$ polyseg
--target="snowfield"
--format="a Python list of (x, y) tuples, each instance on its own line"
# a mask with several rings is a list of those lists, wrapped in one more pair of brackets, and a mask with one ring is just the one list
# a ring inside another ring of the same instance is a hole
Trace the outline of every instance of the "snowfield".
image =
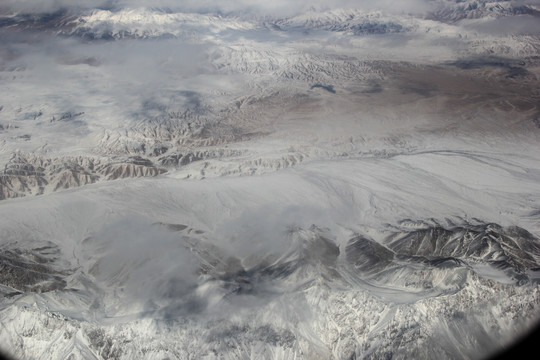
[(32, 11), (15, 5), (0, 6), (0, 237), (0, 350), (18, 359), (482, 359), (508, 347), (540, 320), (540, 80), (538, 6), (516, 1), (439, 1), (408, 12), (365, 3), (365, 8), (323, 7), (270, 12), (262, 3), (245, 11), (190, 8), (126, 6), (119, 2), (90, 9), (84, 6)]

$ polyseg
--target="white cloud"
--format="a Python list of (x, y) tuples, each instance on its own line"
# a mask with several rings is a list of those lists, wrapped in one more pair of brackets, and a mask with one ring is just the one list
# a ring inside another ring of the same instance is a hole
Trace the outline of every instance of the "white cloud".
[(33, 0), (2, 0), (2, 4), (0, 4), (0, 10), (3, 8), (16, 12), (27, 13), (48, 13), (57, 11), (61, 9), (71, 8), (73, 9), (78, 8), (89, 9), (87, 8), (107, 7), (111, 5), (112, 1), (110, 0), (72, 0), (74, 1), (66, 0), (41, 0), (37, 1)]
[(295, 227), (308, 228), (314, 224), (324, 224), (331, 223), (329, 216), (319, 209), (312, 207), (289, 206), (284, 208), (281, 204), (267, 204), (258, 208), (250, 209), (243, 212), (237, 218), (229, 219), (218, 227), (216, 232), (225, 243), (217, 244), (231, 250), (235, 256), (246, 257), (255, 254), (283, 254), (291, 245), (291, 240), (287, 233)]
[(537, 17), (527, 16), (522, 16), (506, 17), (490, 19), (486, 19), (467, 21), (463, 21), (463, 26), (467, 29), (471, 29), (486, 34), (503, 36), (514, 35), (535, 35), (540, 33), (540, 22)]
[(220, 12), (224, 13), (237, 12), (245, 12), (254, 13), (262, 16), (267, 15), (283, 16), (296, 14), (311, 8), (323, 10), (338, 8), (357, 8), (371, 10), (381, 10), (389, 12), (422, 12), (429, 8), (431, 2), (427, 0), (408, 0), (399, 2), (387, 0), (363, 0), (359, 1), (347, 0), (338, 0), (330, 2), (322, 0), (314, 0), (307, 2), (302, 2), (287, 0), (276, 0), (272, 1), (260, 0), (228, 0), (224, 1), (208, 0), (187, 0), (183, 1), (171, 0), (50, 0), (4, 0), (2, 6), (13, 11), (29, 13), (36, 12), (53, 12), (65, 8), (78, 9), (101, 8), (148, 7), (169, 8), (175, 11), (200, 12)]
[(113, 288), (122, 289), (126, 304), (146, 306), (151, 303), (161, 303), (166, 306), (173, 306), (177, 312), (192, 312), (200, 301), (192, 294), (197, 284), (197, 263), (178, 235), (169, 231), (162, 227), (154, 225), (145, 218), (127, 217), (106, 225), (89, 240), (87, 246), (87, 252), (90, 258), (98, 257), (92, 272), (101, 283)]

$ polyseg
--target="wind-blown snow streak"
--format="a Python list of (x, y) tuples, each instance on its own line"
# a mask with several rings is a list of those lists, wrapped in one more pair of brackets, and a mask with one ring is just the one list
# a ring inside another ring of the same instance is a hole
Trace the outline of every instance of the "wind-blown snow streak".
[(538, 6), (519, 1), (412, 2), (409, 13), (369, 1), (357, 10), (344, 0), (337, 9), (320, 4), (310, 9), (255, 3), (243, 12), (232, 1), (217, 11), (214, 5), (185, 3), (181, 10), (164, 0), (161, 8), (127, 7), (121, 2), (102, 3), (99, 10), (86, 2), (46, 2), (29, 12), (29, 1), (0, 6), (0, 151), (0, 349), (20, 359), (130, 359), (351, 358), (480, 359), (509, 344), (539, 320), (540, 294), (540, 132), (539, 35), (537, 27), (525, 29), (518, 23), (538, 21)]

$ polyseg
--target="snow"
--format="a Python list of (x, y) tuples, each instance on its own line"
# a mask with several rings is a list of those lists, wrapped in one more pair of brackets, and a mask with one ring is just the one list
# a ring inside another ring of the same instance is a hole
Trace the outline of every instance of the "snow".
[[(538, 36), (514, 34), (486, 34), (475, 30), (472, 17), (510, 16), (506, 6), (496, 11), (465, 13), (460, 8), (426, 17), (341, 9), (315, 11), (287, 18), (169, 12), (140, 8), (93, 10), (55, 27), (39, 30), (44, 39), (38, 44), (17, 26), (0, 32), (19, 31), (22, 41), (12, 40), (0, 55), (0, 164), (4, 170), (0, 177), (0, 264), (11, 281), (0, 286), (0, 344), (19, 358), (176, 358), (227, 359), (250, 358), (377, 358), (394, 354), (408, 358), (477, 358), (505, 346), (537, 321), (540, 301), (537, 268), (540, 257), (540, 146), (538, 126), (538, 64), (531, 56), (539, 50)], [(449, 245), (424, 234), (447, 231), (466, 243), (465, 229), (484, 229), (493, 224), (466, 255), (444, 258), (439, 254), (407, 253), (400, 239), (422, 234), (422, 250)], [(384, 261), (367, 270), (352, 259), (347, 246), (358, 237), (377, 245), (362, 247), (369, 259), (383, 257)], [(50, 291), (45, 280), (62, 285)]]

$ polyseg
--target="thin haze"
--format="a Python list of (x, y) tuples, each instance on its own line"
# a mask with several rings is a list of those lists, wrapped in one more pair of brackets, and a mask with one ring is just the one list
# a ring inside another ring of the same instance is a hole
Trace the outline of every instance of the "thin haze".
[(135, 217), (126, 217), (112, 222), (104, 226), (86, 241), (86, 250), (90, 257), (94, 257), (96, 253), (102, 254), (93, 265), (90, 271), (105, 285), (112, 288), (121, 287), (126, 307), (139, 307), (146, 311), (151, 303), (165, 301), (168, 307), (174, 307), (178, 311), (194, 312), (195, 303), (200, 303), (191, 294), (196, 286), (197, 278), (196, 274), (197, 265), (191, 253), (177, 235), (159, 226), (153, 225), (147, 219)]

